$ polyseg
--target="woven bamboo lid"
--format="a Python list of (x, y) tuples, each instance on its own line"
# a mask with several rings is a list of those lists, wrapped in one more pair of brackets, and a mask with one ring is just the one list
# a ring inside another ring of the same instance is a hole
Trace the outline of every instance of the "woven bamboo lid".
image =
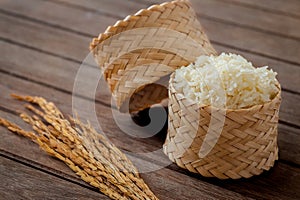
[(117, 106), (120, 110), (125, 112), (129, 110), (131, 112), (142, 110), (156, 103), (167, 97), (167, 87), (156, 83), (163, 77), (173, 72), (176, 68), (187, 65), (195, 60), (199, 56), (205, 54), (214, 54), (216, 53), (205, 34), (201, 25), (197, 19), (195, 12), (192, 8), (190, 2), (186, 0), (178, 0), (174, 1), (152, 6), (147, 9), (142, 9), (134, 15), (129, 16), (112, 26), (108, 27), (104, 33), (100, 34), (98, 38), (94, 38), (90, 46), (90, 48), (103, 72), (105, 78), (116, 101)]

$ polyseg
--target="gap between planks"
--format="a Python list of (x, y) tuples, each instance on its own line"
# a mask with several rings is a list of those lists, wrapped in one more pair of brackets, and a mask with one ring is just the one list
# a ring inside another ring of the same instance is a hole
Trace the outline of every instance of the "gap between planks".
[(28, 163), (23, 163), (10, 157), (0, 154), (0, 166), (1, 170), (0, 175), (2, 180), (6, 180), (0, 183), (1, 187), (0, 189), (1, 197), (5, 199), (45, 199), (43, 198), (52, 199), (74, 199), (74, 197), (81, 199), (104, 199), (108, 200), (110, 199), (97, 191), (93, 188), (88, 188), (78, 182), (66, 179), (53, 174), (49, 174), (49, 171), (45, 171), (44, 169), (40, 169), (33, 166)]
[(80, 179), (79, 177), (69, 175), (69, 174), (62, 172), (54, 168), (49, 167), (46, 165), (44, 165), (33, 160), (30, 160), (21, 156), (6, 151), (2, 149), (0, 149), (0, 156), (5, 158), (23, 165), (34, 169), (39, 171), (53, 176), (58, 178), (75, 184), (80, 186), (98, 193), (102, 193), (96, 189)]
[(44, 25), (58, 29), (64, 30), (64, 31), (76, 33), (76, 34), (91, 38), (95, 36), (94, 35), (86, 33), (72, 29), (64, 27), (66, 26), (61, 26), (57, 24), (55, 24), (42, 20), (32, 17), (27, 16), (22, 14), (16, 13), (18, 12), (13, 12), (0, 8), (0, 12), (7, 15), (17, 17), (21, 19), (27, 20), (40, 24)]

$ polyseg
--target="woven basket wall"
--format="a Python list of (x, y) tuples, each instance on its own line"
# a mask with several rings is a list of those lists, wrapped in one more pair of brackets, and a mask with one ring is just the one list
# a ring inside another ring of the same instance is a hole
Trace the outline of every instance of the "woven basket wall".
[[(151, 106), (155, 103), (159, 103), (162, 99), (167, 98), (167, 88), (155, 83), (162, 77), (172, 73), (176, 68), (187, 65), (195, 60), (199, 56), (204, 54), (208, 55), (217, 53), (211, 45), (188, 0), (178, 0), (174, 1), (152, 6), (150, 8), (141, 10), (134, 15), (126, 17), (124, 20), (119, 21), (114, 25), (107, 28), (107, 30), (92, 41), (90, 48), (103, 72), (105, 78), (116, 101), (117, 107), (124, 112), (128, 111), (127, 103), (129, 102), (129, 111), (132, 112), (141, 110)], [(186, 43), (187, 39), (195, 41), (192, 44)], [(172, 50), (180, 51), (180, 55)], [(160, 28), (163, 30), (154, 31)]]
[[(210, 123), (212, 110), (213, 108), (209, 106), (199, 107), (197, 103), (191, 103), (191, 100), (187, 99), (181, 94), (177, 93), (173, 86), (173, 80), (174, 74), (172, 74), (169, 86), (169, 104), (168, 133), (163, 149), (165, 154), (174, 162), (179, 166), (195, 173), (198, 173), (206, 177), (216, 177), (220, 179), (229, 179), (248, 178), (254, 175), (259, 175), (265, 170), (269, 170), (278, 158), (277, 133), (278, 120), (279, 109), (281, 100), (280, 91), (272, 101), (261, 105), (257, 105), (247, 109), (231, 110), (226, 110), (225, 122), (221, 134), (210, 152), (204, 158), (200, 158), (199, 153), (200, 147), (208, 144), (203, 144)], [(216, 136), (212, 134), (210, 140), (213, 140)]]

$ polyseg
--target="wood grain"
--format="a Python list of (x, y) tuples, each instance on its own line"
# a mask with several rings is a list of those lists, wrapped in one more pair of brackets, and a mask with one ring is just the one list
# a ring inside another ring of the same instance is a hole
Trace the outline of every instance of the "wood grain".
[(257, 0), (250, 0), (252, 1), (246, 0), (223, 0), (224, 2), (233, 3), (238, 3), (238, 4), (254, 8), (259, 9), (270, 12), (274, 12), (276, 13), (281, 14), (292, 17), (300, 18), (300, 4), (298, 0), (287, 0), (283, 1), (279, 0), (263, 0), (265, 1)]
[(65, 31), (58, 28), (55, 28), (20, 18), (10, 16), (0, 13), (0, 27), (7, 27), (2, 29), (1, 33), (1, 37), (7, 39), (11, 40), (13, 42), (17, 42), (39, 50), (47, 52), (63, 57), (75, 60), (76, 61), (81, 62), (89, 52), (88, 45), (92, 38), (86, 36), (82, 36), (75, 33)]
[[(300, 39), (300, 27), (294, 25), (300, 23), (300, 18), (292, 18), (288, 16), (277, 14), (279, 13), (266, 12), (262, 10), (257, 9), (240, 5), (240, 4), (219, 0), (191, 0), (193, 6), (198, 14), (200, 14), (200, 17), (207, 17), (212, 20), (221, 20), (225, 23), (233, 23), (238, 26), (242, 26), (249, 29), (255, 29), (281, 35), (283, 36), (290, 37), (297, 39)], [(91, 0), (84, 1), (76, 0), (51, 0), (51, 1), (64, 3), (70, 6), (74, 5), (104, 12), (115, 9), (111, 3), (107, 0), (103, 1)], [(155, 3), (162, 3), (166, 0), (150, 0), (138, 1), (130, 0), (125, 2), (120, 0), (116, 0), (116, 4), (121, 6), (123, 9), (116, 14), (124, 16), (135, 12), (143, 6), (145, 7)], [(278, 23), (271, 23), (274, 21)], [(250, 3), (253, 1), (249, 1)]]
[[(267, 200), (272, 199), (276, 199), (280, 200), (285, 199), (299, 199), (300, 195), (299, 181), (299, 174), (293, 174), (299, 172), (300, 168), (294, 168), (284, 164), (277, 163), (269, 172), (265, 173), (261, 176), (254, 177), (249, 179), (243, 179), (236, 181), (229, 180), (227, 181), (219, 181), (207, 179), (205, 180), (207, 181), (228, 189), (231, 190), (235, 190), (239, 187), (239, 191), (243, 194), (247, 194), (247, 196), (257, 199), (265, 199)], [(268, 190), (271, 186), (272, 190), (270, 194)], [(286, 190), (291, 187), (293, 189)], [(253, 191), (252, 188), (257, 188)], [(284, 196), (280, 195), (284, 194)]]
[[(47, 0), (49, 1), (70, 7), (74, 7), (76, 8), (89, 10), (93, 12), (94, 11), (107, 15), (115, 17), (117, 16), (121, 17), (125, 17), (138, 11), (143, 5), (145, 8), (145, 4), (141, 1), (127, 0), (126, 1), (122, 0), (114, 0), (113, 4), (111, 0), (103, 0), (99, 1), (95, 0), (89, 0), (83, 1), (77, 0), (71, 1), (73, 0)], [(116, 9), (116, 5), (118, 5), (118, 6), (123, 9)]]
[[(67, 31), (73, 31), (79, 34), (81, 33), (86, 35), (88, 33), (94, 35), (93, 31), (96, 27), (100, 33), (101, 32), (104, 31), (107, 26), (111, 25), (110, 21), (112, 17), (106, 16), (102, 16), (101, 20), (99, 20), (99, 13), (84, 11), (80, 9), (75, 9), (71, 7), (67, 6), (63, 6), (52, 2), (36, 0), (25, 0), (27, 1), (20, 0), (16, 0), (12, 1), (8, 0), (1, 0), (1, 9), (9, 12), (13, 14), (18, 16), (23, 15), (37, 22), (43, 24), (63, 29)], [(86, 31), (79, 31), (84, 30)]]
[(104, 199), (108, 200), (109, 198), (99, 193), (81, 186), (62, 179), (41, 171), (34, 169), (30, 167), (11, 160), (4, 157), (0, 156), (0, 189), (1, 199), (9, 200), (26, 199), (53, 199), (58, 200), (69, 199), (67, 200), (76, 199)]
[[(227, 4), (227, 6), (233, 5), (237, 5), (242, 6), (248, 8), (253, 8), (257, 10), (261, 10), (270, 13), (274, 13), (279, 14), (283, 16), (288, 16), (292, 18), (298, 18), (300, 17), (299, 12), (300, 14), (300, 5), (298, 0), (283, 0), (285, 1), (279, 0), (263, 0), (265, 1), (257, 0), (218, 0), (219, 2), (223, 2)], [(139, 1), (139, 2), (143, 2), (148, 4), (159, 3), (160, 3), (164, 0), (139, 0)], [(61, 1), (70, 1), (68, 0), (58, 0)], [(132, 0), (133, 1), (137, 2), (138, 0)], [(253, 16), (254, 18), (259, 16)], [(196, 0), (190, 0), (193, 1), (198, 1)]]
[[(290, 37), (299, 40), (300, 34), (300, 28), (294, 24), (300, 24), (300, 18), (291, 17), (282, 13), (274, 12), (267, 12), (263, 9), (259, 9), (263, 4), (269, 5), (270, 9), (274, 4), (278, 4), (278, 8), (290, 7), (294, 4), (297, 8), (300, 4), (295, 2), (283, 3), (283, 1), (277, 1), (277, 0), (270, 2), (267, 4), (266, 1), (257, 1), (231, 0), (191, 0), (196, 11), (201, 17), (207, 18), (213, 20), (218, 20), (224, 23), (232, 23), (238, 26), (248, 29), (254, 29), (258, 31), (265, 32), (268, 34), (277, 34), (283, 37)], [(164, 0), (145, 0), (145, 2), (161, 3)], [(284, 8), (290, 11), (293, 9)], [(255, 7), (249, 6), (250, 5), (255, 5)], [(289, 7), (285, 5), (289, 3)], [(277, 23), (272, 23), (275, 21)]]
[[(200, 16), (207, 17), (212, 19), (224, 21), (224, 23), (232, 23), (238, 26), (250, 29), (254, 29), (259, 31), (266, 32), (266, 34), (277, 34), (283, 37), (289, 37), (299, 41), (300, 37), (300, 27), (295, 25), (300, 23), (300, 18), (293, 18), (275, 13), (267, 12), (253, 8), (246, 7), (238, 5), (233, 3), (223, 2), (219, 0), (192, 0), (193, 5), (196, 9)], [(278, 23), (271, 23), (275, 21)]]
[[(278, 138), (278, 144), (280, 149), (279, 154), (279, 159), (283, 159), (283, 158), (288, 161), (292, 161), (297, 164), (300, 165), (300, 139), (299, 135), (300, 129), (296, 129), (286, 125), (280, 124), (279, 125), (279, 130), (284, 130), (284, 133), (283, 131), (279, 131)], [(284, 134), (287, 133), (289, 134)]]

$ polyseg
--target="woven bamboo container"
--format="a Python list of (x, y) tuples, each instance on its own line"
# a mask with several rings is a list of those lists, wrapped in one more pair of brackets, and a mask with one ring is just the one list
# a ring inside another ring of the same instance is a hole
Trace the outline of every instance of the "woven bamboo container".
[[(174, 73), (171, 77), (169, 87), (169, 103), (168, 134), (163, 149), (165, 154), (180, 167), (187, 169), (192, 172), (201, 174), (206, 177), (216, 177), (220, 179), (229, 179), (248, 178), (254, 175), (259, 175), (265, 170), (269, 170), (278, 158), (277, 132), (279, 109), (281, 100), (280, 91), (273, 100), (262, 105), (256, 105), (246, 109), (228, 110), (223, 110), (225, 114), (225, 120), (223, 128), (219, 136), (211, 134), (207, 143), (204, 143), (210, 123), (213, 109), (217, 113), (221, 110), (208, 106), (204, 106), (200, 107), (197, 103), (185, 98), (182, 94), (177, 93), (173, 85)], [(210, 147), (211, 151), (206, 156), (200, 156), (199, 151), (202, 145)], [(215, 139), (216, 139), (216, 144), (208, 144)]]
[(126, 17), (124, 20), (118, 21), (115, 25), (108, 27), (104, 33), (100, 34), (98, 38), (94, 38), (90, 47), (98, 64), (101, 68), (104, 76), (116, 101), (117, 107), (124, 112), (128, 111), (128, 102), (130, 112), (142, 110), (149, 107), (154, 104), (159, 102), (167, 97), (167, 87), (161, 85), (156, 83), (163, 77), (172, 73), (176, 68), (187, 65), (195, 60), (197, 56), (204, 55), (215, 54), (216, 52), (211, 45), (188, 0), (178, 0), (174, 1), (152, 6), (150, 8), (141, 10), (134, 15)]

